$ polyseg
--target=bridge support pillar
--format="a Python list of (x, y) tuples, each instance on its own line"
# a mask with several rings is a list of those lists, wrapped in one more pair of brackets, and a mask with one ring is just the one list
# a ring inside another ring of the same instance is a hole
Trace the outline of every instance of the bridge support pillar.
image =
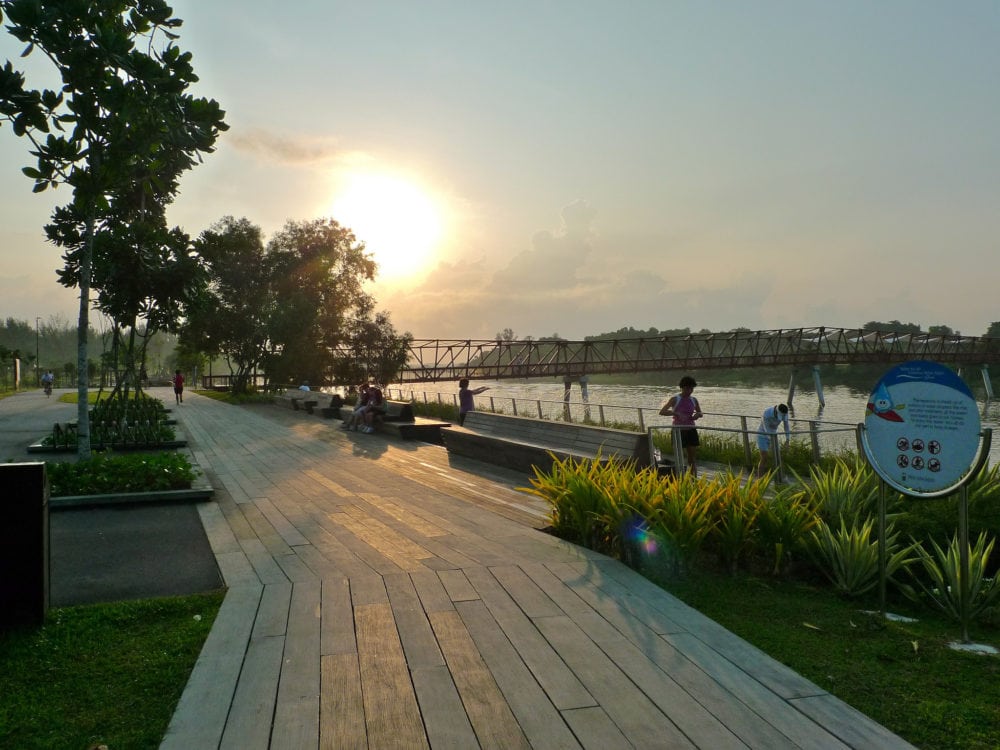
[(564, 389), (563, 400), (564, 404), (563, 409), (563, 416), (565, 421), (571, 421), (570, 399), (571, 393), (572, 378), (568, 375), (563, 377)]
[(988, 365), (984, 364), (981, 369), (987, 400), (992, 400), (994, 396), (991, 379), (988, 370)]
[(816, 391), (820, 407), (825, 407), (825, 400), (822, 385), (819, 366), (814, 365), (812, 368), (814, 384)]
[(794, 396), (795, 392), (795, 369), (793, 368), (791, 372), (789, 383), (787, 400), (786, 402), (789, 409), (792, 409)]

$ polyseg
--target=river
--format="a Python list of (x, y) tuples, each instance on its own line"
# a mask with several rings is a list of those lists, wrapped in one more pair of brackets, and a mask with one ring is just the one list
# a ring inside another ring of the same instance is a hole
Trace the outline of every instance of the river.
[[(842, 448), (856, 449), (854, 426), (863, 421), (869, 394), (845, 386), (823, 387), (825, 406), (820, 406), (816, 390), (797, 387), (792, 403), (792, 428), (797, 439), (808, 439), (809, 422), (817, 422), (822, 450)], [(745, 416), (749, 429), (756, 429), (763, 408), (787, 401), (788, 387), (727, 385), (723, 386), (699, 385), (694, 392), (705, 414), (698, 427), (712, 431), (731, 431), (741, 429), (740, 416)], [(644, 426), (668, 425), (669, 418), (659, 417), (657, 412), (666, 399), (680, 391), (656, 385), (592, 384), (588, 385), (589, 415), (596, 421), (603, 409), (604, 421), (638, 423), (640, 408)], [(486, 386), (489, 390), (476, 396), (477, 408), (512, 413), (532, 417), (556, 418), (562, 416), (564, 389), (561, 381), (473, 381), (471, 388)], [(414, 399), (457, 403), (457, 388), (430, 384), (402, 386), (406, 395), (412, 390)], [(1000, 422), (1000, 401), (985, 402), (979, 399), (982, 427), (996, 430)], [(587, 408), (578, 383), (574, 380), (570, 394), (570, 406), (574, 419), (582, 419)], [(990, 464), (1000, 461), (1000, 434), (993, 442), (990, 454)]]

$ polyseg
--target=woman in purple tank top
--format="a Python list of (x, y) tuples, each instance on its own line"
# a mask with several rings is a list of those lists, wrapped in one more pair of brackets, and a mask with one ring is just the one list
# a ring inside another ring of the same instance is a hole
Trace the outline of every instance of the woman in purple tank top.
[(661, 416), (672, 416), (673, 424), (680, 427), (680, 438), (681, 444), (684, 449), (688, 468), (693, 476), (697, 476), (696, 451), (699, 444), (698, 432), (695, 427), (695, 421), (703, 416), (698, 401), (692, 394), (697, 382), (690, 376), (683, 376), (679, 383), (681, 393), (670, 398), (659, 411)]

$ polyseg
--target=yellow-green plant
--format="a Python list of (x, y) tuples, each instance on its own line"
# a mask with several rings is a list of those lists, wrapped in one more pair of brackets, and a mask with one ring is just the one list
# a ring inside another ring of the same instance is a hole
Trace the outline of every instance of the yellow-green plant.
[(629, 566), (638, 568), (651, 551), (648, 526), (649, 509), (660, 495), (662, 481), (655, 471), (650, 469), (636, 470), (635, 462), (631, 461), (626, 463), (606, 462), (600, 468), (600, 481), (606, 496), (605, 512), (599, 519), (605, 530), (608, 542), (606, 552), (617, 556)]
[(534, 466), (534, 475), (530, 480), (531, 487), (517, 488), (542, 498), (550, 504), (550, 522), (553, 530), (557, 535), (592, 546), (598, 543), (599, 517), (605, 512), (606, 498), (602, 488), (591, 475), (592, 462), (568, 458), (561, 460), (552, 455), (553, 462), (551, 470), (547, 473)]
[[(874, 531), (875, 522), (870, 516), (863, 519), (853, 515), (850, 520), (841, 515), (837, 531), (822, 518), (810, 533), (811, 541), (808, 549), (814, 561), (832, 583), (835, 590), (845, 597), (857, 597), (869, 591), (878, 584), (879, 566), (878, 538)], [(915, 543), (902, 547), (898, 544), (898, 535), (889, 525), (886, 535), (886, 574), (889, 579), (898, 571), (907, 569), (917, 558), (914, 551)]]
[(711, 532), (715, 523), (712, 510), (717, 494), (711, 483), (697, 478), (687, 472), (679, 476), (666, 478), (662, 483), (662, 494), (649, 510), (648, 520), (650, 533), (658, 540), (663, 557), (672, 563), (675, 573), (685, 572), (700, 550), (705, 539)]
[[(818, 522), (818, 516), (815, 504), (806, 490), (792, 486), (778, 491), (770, 502), (766, 504), (758, 519), (762, 548), (773, 555), (773, 572), (776, 576), (781, 573), (796, 551), (802, 550), (807, 542), (807, 535)], [(771, 476), (764, 476), (769, 481)]]
[(915, 548), (929, 582), (915, 575), (914, 579), (918, 586), (936, 606), (949, 616), (966, 626), (1000, 599), (1000, 577), (987, 578), (985, 574), (995, 541), (982, 532), (968, 551), (969, 574), (967, 585), (968, 596), (963, 598), (961, 594), (962, 577), (960, 544), (956, 534), (946, 548), (942, 548), (935, 540), (929, 540), (933, 553), (918, 543)]
[[(841, 458), (826, 468), (810, 467), (808, 479), (806, 485), (820, 514), (835, 527), (844, 519), (849, 525), (855, 520), (861, 520), (877, 512), (879, 485), (877, 476), (867, 465), (859, 461), (849, 462)], [(892, 498), (898, 503), (900, 495), (893, 493)]]
[(720, 486), (720, 492), (716, 493), (713, 514), (715, 520), (711, 537), (721, 562), (735, 575), (737, 571), (741, 557), (751, 551), (757, 543), (759, 515), (764, 511), (767, 500), (768, 479), (759, 477), (745, 480), (738, 474), (725, 474), (716, 476), (715, 482)]

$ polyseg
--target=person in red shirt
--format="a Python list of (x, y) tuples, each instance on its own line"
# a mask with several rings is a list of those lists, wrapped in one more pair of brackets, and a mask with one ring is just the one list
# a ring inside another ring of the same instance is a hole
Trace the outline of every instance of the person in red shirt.
[(177, 405), (183, 402), (183, 397), (184, 379), (181, 370), (177, 369), (172, 380)]

